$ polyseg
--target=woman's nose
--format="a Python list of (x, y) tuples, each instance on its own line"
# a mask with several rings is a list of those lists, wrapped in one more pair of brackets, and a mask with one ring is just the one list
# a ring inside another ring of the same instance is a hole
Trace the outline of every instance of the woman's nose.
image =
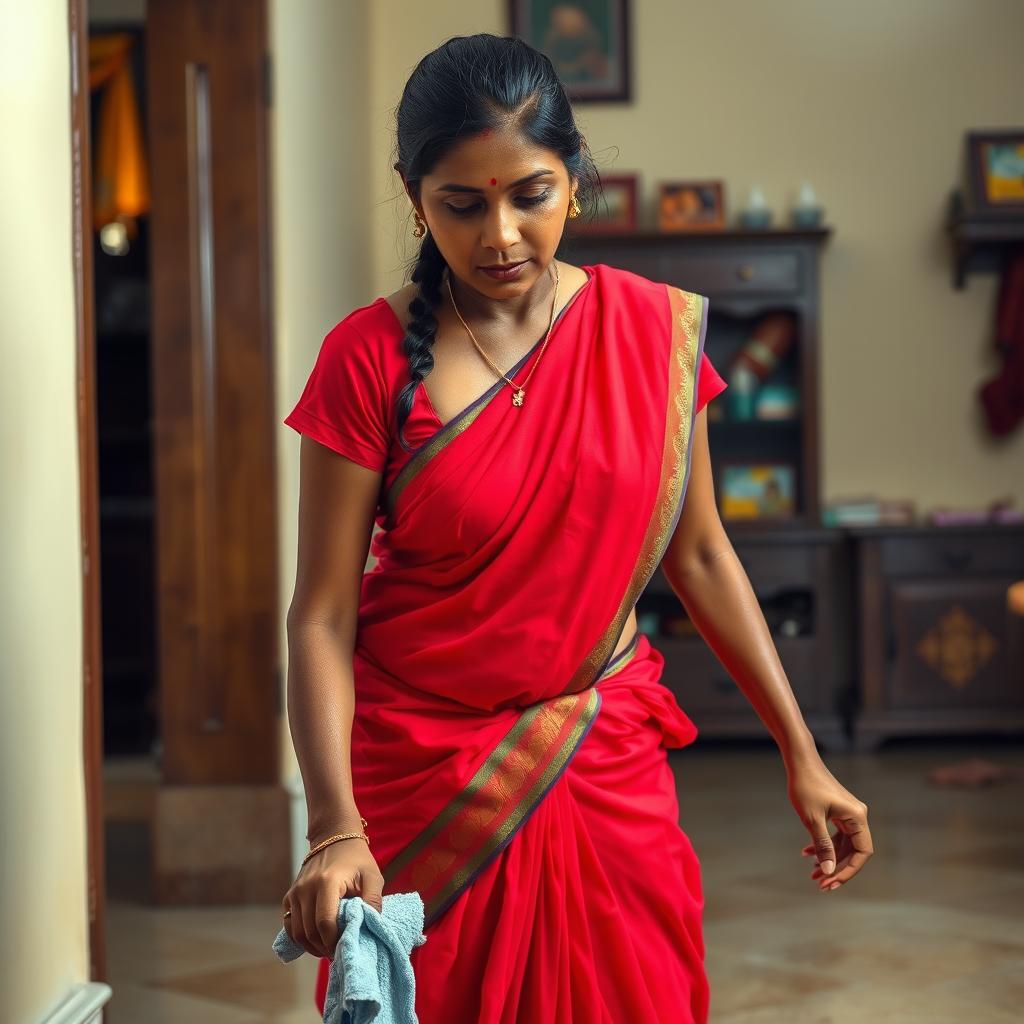
[(508, 249), (518, 241), (520, 236), (518, 229), (515, 211), (502, 203), (498, 203), (489, 210), (484, 220), (481, 243), (483, 247), (502, 252)]

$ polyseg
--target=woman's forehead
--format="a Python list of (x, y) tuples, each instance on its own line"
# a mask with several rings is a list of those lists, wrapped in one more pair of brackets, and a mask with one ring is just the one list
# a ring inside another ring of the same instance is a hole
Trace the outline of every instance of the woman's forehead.
[(488, 137), (476, 136), (460, 141), (437, 162), (428, 177), (433, 180), (482, 187), (489, 185), (494, 178), (498, 186), (504, 186), (544, 168), (557, 174), (562, 162), (556, 153), (534, 144), (514, 133), (494, 131)]

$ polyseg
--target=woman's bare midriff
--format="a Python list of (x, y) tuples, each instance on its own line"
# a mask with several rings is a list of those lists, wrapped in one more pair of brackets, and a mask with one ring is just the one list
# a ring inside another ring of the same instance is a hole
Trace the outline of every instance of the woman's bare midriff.
[(612, 656), (614, 658), (617, 654), (628, 646), (637, 631), (637, 622), (635, 609), (632, 609), (625, 625), (619, 642)]

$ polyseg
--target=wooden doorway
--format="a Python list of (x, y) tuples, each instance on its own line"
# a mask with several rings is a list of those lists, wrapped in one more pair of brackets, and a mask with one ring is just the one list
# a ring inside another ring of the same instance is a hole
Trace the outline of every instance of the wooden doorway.
[[(153, 898), (160, 903), (276, 901), (290, 880), (288, 798), (279, 782), (280, 676), (269, 195), (267, 14), (264, 0), (148, 0), (144, 7), (144, 108), (152, 202), (146, 225), (149, 242), (148, 445), (152, 468), (151, 523), (157, 787), (151, 821)], [(115, 675), (105, 648), (119, 647), (133, 602), (117, 599), (117, 579), (141, 580), (113, 517), (127, 506), (106, 491), (118, 477), (109, 445), (118, 432), (105, 429), (97, 387), (107, 342), (97, 324), (89, 70), (89, 0), (69, 0), (69, 30), (73, 50), (72, 139), (74, 166), (80, 458), (84, 565), (84, 722), (91, 968), (93, 980), (105, 979), (106, 865), (104, 787), (104, 694), (111, 695)]]

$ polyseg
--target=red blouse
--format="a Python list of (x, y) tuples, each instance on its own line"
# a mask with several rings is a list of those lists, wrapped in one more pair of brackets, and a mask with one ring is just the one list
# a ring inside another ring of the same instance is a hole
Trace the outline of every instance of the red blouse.
[[(384, 296), (354, 310), (327, 333), (297, 404), (282, 422), (363, 466), (384, 472), (384, 486), (387, 490), (413, 452), (445, 426), (433, 407), (422, 381), (415, 391), (412, 408), (402, 431), (408, 448), (391, 432), (392, 414), (399, 393), (409, 379), (409, 363), (402, 346), (405, 331)], [(703, 352), (698, 382), (697, 412), (728, 386)], [(590, 280), (578, 289), (556, 318), (549, 344), (556, 344), (560, 325), (571, 318), (578, 296), (593, 283), (593, 274), (584, 266)]]

